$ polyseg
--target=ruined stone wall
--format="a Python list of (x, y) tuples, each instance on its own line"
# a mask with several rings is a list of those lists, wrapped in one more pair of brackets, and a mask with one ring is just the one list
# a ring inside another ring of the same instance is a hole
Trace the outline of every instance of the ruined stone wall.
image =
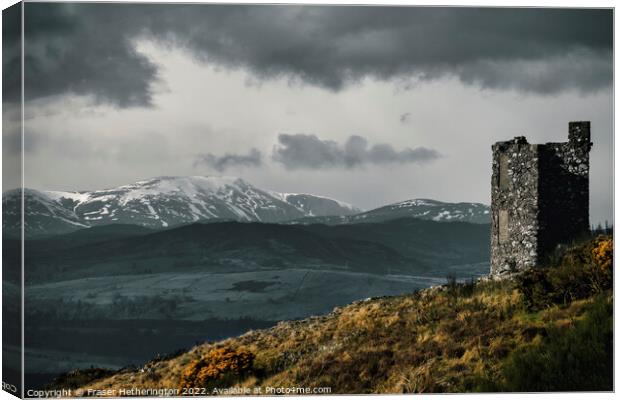
[(492, 146), (493, 154), (492, 197), (491, 274), (496, 275), (508, 273), (541, 264), (559, 243), (569, 243), (589, 232), (589, 152), (591, 148), (589, 122), (570, 122), (569, 127), (569, 141), (564, 143), (529, 144), (524, 137), (518, 137), (510, 141), (499, 142)]
[(589, 122), (574, 122), (569, 124), (569, 141), (565, 143), (548, 143), (544, 145), (540, 160), (539, 189), (539, 217), (538, 250), (541, 255), (549, 255), (559, 243), (568, 243), (589, 233), (589, 152), (591, 148)]
[(524, 137), (519, 137), (510, 141), (497, 143), (492, 147), (493, 151), (492, 200), (491, 274), (504, 274), (528, 266), (534, 266), (537, 261), (537, 248), (536, 233), (538, 229), (538, 187), (539, 181), (538, 172), (539, 146), (528, 144)]

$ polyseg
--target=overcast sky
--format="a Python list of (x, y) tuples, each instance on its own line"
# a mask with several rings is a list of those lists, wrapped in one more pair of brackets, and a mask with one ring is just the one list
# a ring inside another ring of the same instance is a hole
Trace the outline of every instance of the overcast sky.
[[(39, 189), (82, 190), (106, 188), (160, 175), (236, 175), (259, 187), (286, 192), (306, 192), (338, 198), (366, 209), (411, 198), (431, 198), (447, 201), (490, 202), (491, 144), (524, 134), (530, 142), (566, 141), (568, 121), (592, 120), (591, 187), (591, 221), (612, 220), (613, 109), (612, 18), (611, 10), (253, 6), (26, 3), (26, 122), (26, 186)], [(18, 115), (13, 103), (19, 99), (19, 86), (4, 83), (4, 105), (11, 120), (3, 125), (18, 143)], [(5, 48), (4, 69), (15, 61), (16, 49)], [(3, 189), (18, 186), (18, 181), (5, 181)], [(4, 15), (5, 36), (11, 33)]]

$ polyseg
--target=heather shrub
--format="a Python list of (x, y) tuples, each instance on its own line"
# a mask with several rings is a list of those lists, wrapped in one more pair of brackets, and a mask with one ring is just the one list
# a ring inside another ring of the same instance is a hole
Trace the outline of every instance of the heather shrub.
[(575, 300), (586, 298), (611, 288), (613, 284), (613, 240), (605, 235), (599, 237), (566, 250), (557, 265), (552, 265), (545, 268), (534, 268), (529, 270), (517, 277), (517, 287), (522, 294), (525, 305), (530, 311), (539, 310), (557, 304), (567, 304)]
[(253, 369), (254, 354), (245, 350), (237, 350), (226, 347), (213, 350), (203, 357), (190, 362), (186, 368), (182, 372), (179, 385), (180, 389), (197, 388), (202, 388), (211, 389), (217, 387), (227, 387), (245, 378)]

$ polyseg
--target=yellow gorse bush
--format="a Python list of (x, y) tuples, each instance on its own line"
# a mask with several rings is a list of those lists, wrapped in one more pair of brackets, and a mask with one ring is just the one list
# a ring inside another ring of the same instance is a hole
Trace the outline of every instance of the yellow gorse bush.
[(606, 273), (610, 271), (612, 267), (613, 263), (613, 240), (609, 238), (598, 238), (595, 246), (591, 251), (593, 260), (602, 272)]
[(188, 388), (202, 388), (220, 384), (223, 386), (233, 383), (231, 381), (238, 380), (252, 370), (255, 355), (248, 351), (241, 349), (237, 350), (227, 347), (213, 350), (203, 357), (189, 363), (187, 367), (182, 372), (179, 385), (181, 389)]

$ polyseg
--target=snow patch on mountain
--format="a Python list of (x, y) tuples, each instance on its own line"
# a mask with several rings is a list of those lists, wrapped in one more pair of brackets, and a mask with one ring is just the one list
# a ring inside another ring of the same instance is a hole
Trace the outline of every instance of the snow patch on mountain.
[(55, 191), (45, 191), (44, 193), (52, 200), (59, 202), (62, 199), (67, 199), (72, 201), (78, 204), (87, 201), (90, 195), (88, 192), (77, 192)]

